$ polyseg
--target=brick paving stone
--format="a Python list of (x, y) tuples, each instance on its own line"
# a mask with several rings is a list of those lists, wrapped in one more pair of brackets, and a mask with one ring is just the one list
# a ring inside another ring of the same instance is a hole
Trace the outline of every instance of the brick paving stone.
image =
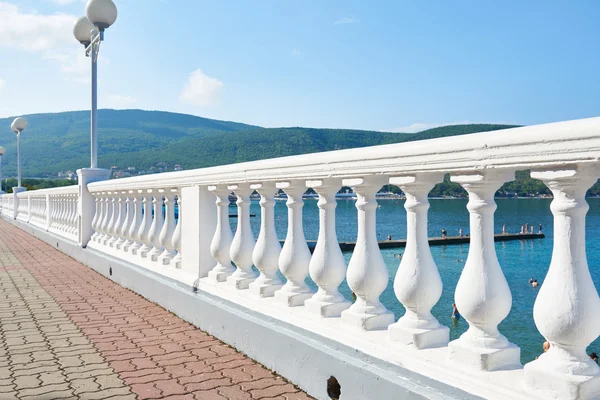
[(133, 400), (166, 398), (176, 400), (198, 399), (205, 400), (264, 400), (270, 398), (282, 400), (306, 400), (312, 398), (283, 379), (224, 343), (203, 332), (162, 308), (107, 279), (55, 249), (0, 219), (0, 399), (47, 399), (56, 398), (92, 400), (98, 399)]

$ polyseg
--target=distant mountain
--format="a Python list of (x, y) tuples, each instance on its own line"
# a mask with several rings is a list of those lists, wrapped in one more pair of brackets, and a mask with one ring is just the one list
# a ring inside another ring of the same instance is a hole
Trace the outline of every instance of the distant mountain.
[[(339, 129), (291, 128), (266, 128), (234, 122), (215, 120), (182, 114), (156, 111), (128, 110), (100, 110), (98, 132), (99, 166), (105, 168), (116, 166), (120, 168), (135, 167), (139, 170), (146, 170), (161, 161), (171, 165), (181, 164), (184, 169), (189, 169), (298, 154), (410, 141), (501, 129), (513, 127), (508, 125), (475, 124), (440, 127), (413, 134)], [(57, 172), (89, 166), (89, 111), (75, 111), (61, 113), (25, 115), (29, 125), (23, 134), (22, 143), (23, 174), (30, 177), (51, 176), (55, 177)], [(0, 144), (7, 149), (3, 160), (5, 176), (16, 174), (16, 140), (9, 128), (12, 118), (0, 119)]]

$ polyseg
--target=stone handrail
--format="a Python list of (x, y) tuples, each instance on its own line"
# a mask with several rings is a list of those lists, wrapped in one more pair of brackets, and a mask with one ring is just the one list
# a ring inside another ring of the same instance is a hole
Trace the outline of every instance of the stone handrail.
[[(450, 371), (437, 371), (435, 379), (464, 386), (474, 394), (505, 393), (508, 398), (582, 399), (600, 397), (600, 368), (586, 354), (586, 347), (600, 335), (600, 298), (589, 273), (585, 251), (585, 193), (600, 177), (600, 117), (445, 138), (288, 157), (200, 169), (79, 184), (79, 226), (73, 231), (73, 192), (44, 193), (59, 198), (64, 211), (51, 218), (59, 234), (79, 235), (80, 244), (170, 277), (189, 286), (227, 297), (233, 291), (253, 305), (255, 301), (282, 307), (297, 315), (291, 322), (330, 339), (349, 342), (365, 351), (384, 354), (387, 347), (416, 350), (413, 359), (432, 357), (436, 364), (448, 363)], [(551, 344), (548, 352), (521, 368), (520, 350), (497, 329), (511, 309), (512, 295), (494, 250), (494, 194), (504, 183), (514, 179), (515, 170), (532, 169), (531, 176), (542, 181), (553, 191), (554, 250), (549, 271), (535, 303), (534, 318), (539, 331)], [(449, 341), (449, 330), (433, 317), (430, 310), (439, 301), (443, 288), (438, 270), (428, 246), (427, 233), (428, 193), (447, 173), (468, 192), (471, 234), (468, 258), (455, 291), (455, 303), (470, 328), (455, 341)], [(388, 272), (378, 247), (376, 232), (376, 194), (386, 184), (396, 185), (406, 194), (407, 244), (394, 281), (394, 292), (407, 312), (399, 320), (378, 300), (388, 284)], [(348, 266), (336, 241), (335, 195), (343, 185), (351, 187), (357, 195), (358, 232), (356, 245)], [(319, 236), (312, 256), (307, 246), (302, 227), (302, 195), (310, 187), (319, 195)], [(274, 196), (281, 188), (288, 196), (288, 232), (282, 249), (275, 231)], [(249, 201), (254, 190), (260, 194), (261, 224), (259, 236), (255, 239), (250, 228)], [(228, 215), (229, 197), (233, 191), (237, 199), (238, 222), (235, 234), (231, 229)], [(454, 375), (453, 366), (492, 386), (469, 386)], [(357, 299), (353, 304), (340, 294), (338, 288), (345, 278)], [(17, 199), (35, 199), (38, 191), (18, 194)], [(348, 333), (334, 337), (327, 333), (345, 326)], [(318, 288), (315, 292), (304, 282), (309, 275)], [(415, 372), (433, 374), (432, 368), (416, 367)], [(88, 241), (81, 233), (84, 228), (93, 233)], [(489, 374), (499, 370), (512, 370), (510, 374)], [(40, 220), (40, 210), (29, 214)], [(381, 331), (387, 331), (383, 348)], [(515, 388), (514, 380), (523, 382)]]
[(213, 185), (225, 182), (234, 183), (296, 179), (346, 178), (374, 174), (384, 174), (388, 175), (427, 172), (473, 172), (492, 168), (518, 170), (551, 167), (573, 163), (598, 162), (600, 151), (600, 117), (586, 119), (532, 126), (420, 141), (285, 157), (192, 170), (162, 173), (159, 180), (156, 174), (120, 179), (116, 181), (100, 181), (89, 185), (90, 191), (132, 188), (136, 187), (159, 188), (167, 181), (175, 187), (194, 185)]

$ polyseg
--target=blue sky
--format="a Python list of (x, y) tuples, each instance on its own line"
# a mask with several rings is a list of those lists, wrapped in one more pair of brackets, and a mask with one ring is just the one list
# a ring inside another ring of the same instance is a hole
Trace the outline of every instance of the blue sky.
[[(600, 1), (340, 1), (334, 0), (294, 1), (272, 0), (223, 1), (175, 0), (114, 0), (120, 12), (116, 24), (107, 31), (99, 67), (99, 103), (101, 108), (135, 108), (172, 111), (266, 126), (306, 126), (411, 131), (441, 124), (475, 122), (533, 124), (600, 115)], [(71, 31), (74, 18), (84, 14), (84, 0), (0, 0), (0, 116), (89, 108), (89, 64)]]

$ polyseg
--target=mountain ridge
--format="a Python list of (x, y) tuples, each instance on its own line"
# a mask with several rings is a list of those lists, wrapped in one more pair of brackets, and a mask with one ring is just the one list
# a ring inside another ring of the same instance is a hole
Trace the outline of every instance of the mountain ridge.
[[(223, 121), (185, 114), (162, 111), (100, 109), (99, 113), (98, 132), (98, 152), (99, 167), (108, 168), (115, 166), (121, 168), (134, 167), (138, 170), (147, 170), (160, 161), (172, 166), (180, 163), (184, 169), (190, 169), (284, 156), (419, 140), (509, 128), (514, 125), (484, 124), (468, 124), (433, 128), (417, 133), (406, 133), (343, 129), (292, 127), (268, 128), (231, 121)], [(28, 120), (28, 128), (24, 131), (22, 141), (22, 161), (23, 175), (30, 177), (55, 177), (59, 171), (73, 170), (89, 166), (89, 111), (68, 111), (55, 113), (39, 113), (22, 116)], [(16, 175), (16, 140), (9, 128), (12, 118), (0, 118), (0, 137), (0, 144), (7, 149), (3, 159), (5, 176)]]

